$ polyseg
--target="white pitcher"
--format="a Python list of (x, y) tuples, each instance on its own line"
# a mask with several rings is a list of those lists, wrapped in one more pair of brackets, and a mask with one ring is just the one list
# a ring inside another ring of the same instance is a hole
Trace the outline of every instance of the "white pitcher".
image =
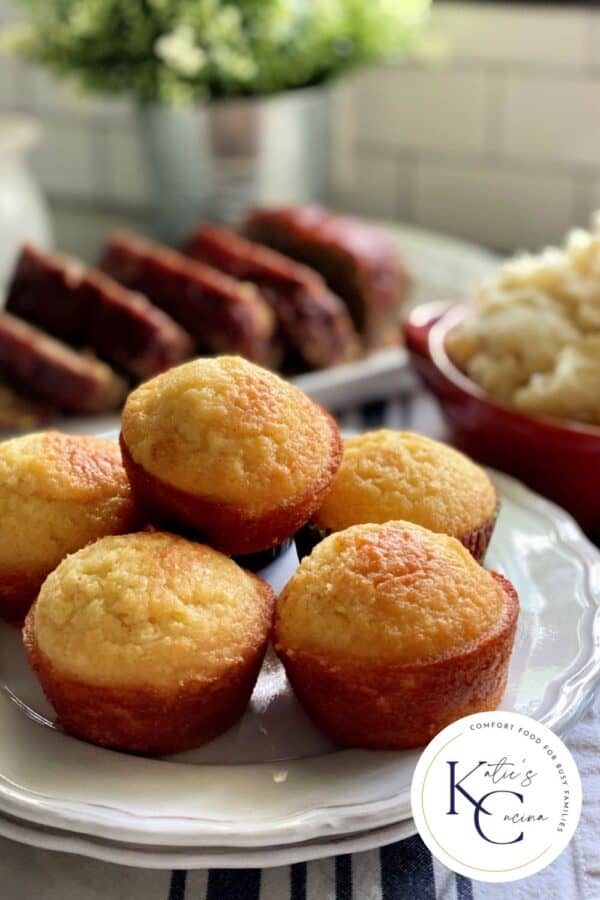
[(22, 242), (30, 241), (39, 247), (46, 248), (51, 245), (51, 231), (47, 209), (41, 192), (28, 168), (27, 153), (39, 139), (40, 129), (35, 120), (17, 115), (1, 115), (0, 120), (0, 299), (9, 279)]

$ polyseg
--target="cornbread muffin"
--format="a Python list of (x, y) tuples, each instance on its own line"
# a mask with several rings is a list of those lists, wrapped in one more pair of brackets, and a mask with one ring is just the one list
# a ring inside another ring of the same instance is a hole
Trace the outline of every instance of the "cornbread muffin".
[(24, 639), (27, 655), (64, 729), (86, 740), (117, 749), (143, 753), (174, 753), (198, 746), (229, 728), (244, 712), (259, 672), (271, 627), (275, 599), (268, 585), (213, 549), (169, 534), (156, 532), (104, 538), (65, 559), (47, 579), (25, 622)]
[(342, 443), (334, 419), (299, 390), (277, 376), (241, 358), (225, 357), (195, 360), (143, 384), (129, 396), (123, 412), (121, 438), (123, 457), (137, 501), (153, 521), (176, 527), (187, 526), (204, 537), (212, 545), (228, 554), (249, 554), (271, 548), (293, 534), (319, 506), (341, 461)]
[(480, 562), (484, 557), (496, 520), (497, 497), (495, 489), (486, 473), (463, 454), (441, 443), (415, 433), (382, 429), (350, 437), (344, 441), (344, 457), (329, 492), (304, 533), (297, 537), (301, 552), (306, 552), (324, 535), (361, 523), (378, 523), (402, 519), (459, 539)]
[(45, 578), (67, 554), (102, 536), (126, 532), (136, 525), (136, 510), (117, 444), (99, 437), (73, 436), (50, 431), (26, 435), (0, 444), (0, 616), (17, 621), (22, 620)]
[(431, 532), (411, 523), (395, 521), (382, 524), (359, 525), (327, 537), (305, 558), (278, 600), (274, 634), (275, 646), (298, 698), (316, 724), (339, 744), (367, 748), (398, 749), (422, 746), (451, 721), (472, 713), (495, 708), (503, 695), (518, 614), (518, 599), (514, 588), (501, 576), (482, 569), (456, 539)]

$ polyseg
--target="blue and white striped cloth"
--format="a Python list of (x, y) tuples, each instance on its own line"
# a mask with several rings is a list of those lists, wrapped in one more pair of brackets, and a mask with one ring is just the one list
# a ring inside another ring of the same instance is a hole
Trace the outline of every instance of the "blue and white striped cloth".
[[(269, 869), (156, 872), (107, 864), (65, 854), (40, 850), (0, 839), (0, 899), (13, 900), (540, 900), (600, 900), (600, 696), (595, 704), (566, 740), (578, 762), (583, 784), (584, 805), (581, 823), (571, 844), (551, 866), (536, 876), (506, 885), (483, 884), (455, 874), (435, 861), (418, 836), (372, 851)], [(423, 393), (410, 393), (387, 403), (373, 402), (338, 417), (342, 427), (348, 431), (379, 427), (406, 428), (443, 438), (444, 430), (433, 400)]]

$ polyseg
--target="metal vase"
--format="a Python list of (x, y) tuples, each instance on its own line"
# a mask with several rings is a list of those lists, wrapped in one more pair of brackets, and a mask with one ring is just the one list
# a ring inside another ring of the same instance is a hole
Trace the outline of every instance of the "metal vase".
[(141, 127), (151, 182), (158, 235), (164, 240), (177, 245), (204, 219), (230, 224), (238, 223), (249, 206), (322, 201), (328, 193), (330, 169), (330, 97), (326, 88), (315, 88), (288, 92), (269, 98), (243, 98), (179, 107), (148, 105), (140, 108)]

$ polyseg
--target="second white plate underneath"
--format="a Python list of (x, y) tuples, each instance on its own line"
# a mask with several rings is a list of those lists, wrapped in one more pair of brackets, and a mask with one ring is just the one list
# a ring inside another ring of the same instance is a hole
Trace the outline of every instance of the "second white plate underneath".
[(343, 854), (362, 852), (384, 846), (417, 834), (414, 822), (410, 819), (381, 828), (326, 840), (319, 840), (277, 847), (249, 848), (209, 847), (166, 847), (120, 843), (34, 825), (0, 815), (0, 835), (30, 846), (84, 856), (103, 861), (142, 868), (165, 869), (248, 868), (268, 868), (315, 860)]

